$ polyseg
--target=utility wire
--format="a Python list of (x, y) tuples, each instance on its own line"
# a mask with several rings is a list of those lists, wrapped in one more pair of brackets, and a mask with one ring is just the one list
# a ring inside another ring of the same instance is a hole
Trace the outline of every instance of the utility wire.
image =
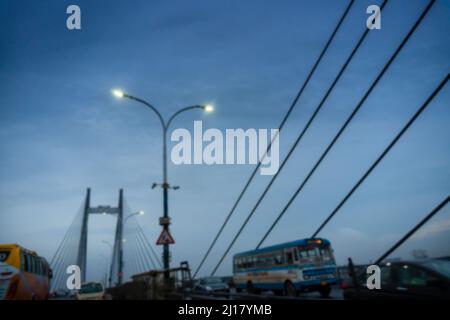
[(259, 161), (248, 180), (231, 209), (226, 218), (212, 242), (207, 250), (195, 272), (193, 277), (195, 278), (217, 241), (229, 221), (235, 210), (256, 174), (262, 162), (270, 150), (273, 142), (278, 137), (279, 133), (282, 129), (297, 103), (299, 99), (313, 75), (318, 66), (343, 22), (354, 2), (354, 0), (351, 0), (345, 10), (343, 14), (331, 35), (322, 50), (296, 96), (290, 106), (287, 112), (281, 122), (278, 128), (278, 133), (270, 143), (267, 148), (264, 154)]
[(394, 251), (409, 238), (419, 229), (438, 212), (450, 201), (450, 195), (435, 208), (423, 219), (412, 229), (403, 237), (386, 252), (379, 258), (377, 260), (374, 264), (377, 265), (379, 264)]
[[(253, 208), (247, 217), (244, 221), (239, 230), (213, 270), (212, 274), (213, 276), (229, 252), (236, 241), (251, 218), (274, 182), (278, 176), (281, 172), (284, 166), (287, 162), (295, 149), (314, 120), (337, 83), (348, 66), (361, 45), (368, 34), (369, 30), (370, 29), (366, 28), (363, 34), (360, 38), (345, 62), (341, 68), (339, 72), (328, 89), (312, 115), (303, 129), (290, 149), (287, 155), (281, 164), (276, 174), (274, 175), (264, 191), (261, 195)], [(389, 0), (385, 0), (380, 7), (381, 10)]]
[(334, 216), (345, 203), (364, 181), (392, 148), (396, 143), (409, 128), (413, 123), (427, 107), (432, 100), (449, 80), (449, 74), (446, 77), (422, 106), (408, 122), (391, 142), (388, 146), (376, 160), (349, 192), (338, 205), (325, 220), (321, 225), (314, 233), (312, 237), (315, 237)]
[[(398, 55), (422, 21), (430, 9), (434, 2), (434, 0), (429, 2), (429, 3), (413, 26), (394, 53), (385, 65), (374, 81), (345, 122), (323, 153), (319, 159), (295, 192), (283, 209), (269, 228), (256, 247), (259, 248), (286, 212), (306, 184), (324, 159), (345, 130), (354, 117), (360, 109), (366, 100)], [(320, 230), (329, 220), (329, 219), (314, 233), (313, 238)]]

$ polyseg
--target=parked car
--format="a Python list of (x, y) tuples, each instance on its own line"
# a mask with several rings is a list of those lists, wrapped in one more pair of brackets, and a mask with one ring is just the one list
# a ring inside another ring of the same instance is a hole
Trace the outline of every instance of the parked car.
[(201, 292), (218, 292), (229, 291), (229, 285), (220, 277), (206, 277), (198, 280), (194, 285), (194, 291)]
[(366, 275), (358, 277), (358, 288), (348, 279), (342, 286), (344, 299), (442, 299), (450, 299), (450, 261), (437, 259), (429, 259), (417, 261), (398, 261), (386, 263), (380, 266), (381, 274), (381, 288), (369, 290), (366, 285)]
[(82, 283), (80, 290), (77, 291), (76, 295), (76, 299), (79, 300), (104, 300), (105, 298), (105, 293), (104, 288), (102, 284), (97, 282), (88, 282), (83, 284)]

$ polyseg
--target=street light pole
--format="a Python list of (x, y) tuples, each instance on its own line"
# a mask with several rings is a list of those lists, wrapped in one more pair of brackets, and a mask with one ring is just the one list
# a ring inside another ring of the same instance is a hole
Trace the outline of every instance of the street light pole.
[[(105, 240), (104, 240), (101, 242), (105, 244), (109, 247), (110, 247), (112, 253), (114, 250), (113, 245), (109, 242)], [(107, 271), (108, 275), (108, 287), (111, 287), (112, 277), (110, 272), (108, 273)], [(111, 264), (110, 262), (109, 267), (111, 270), (112, 259), (111, 257)]]
[(109, 259), (105, 256), (103, 254), (99, 254), (99, 258), (100, 257), (104, 259), (106, 263), (105, 268), (104, 278), (102, 282), (103, 282), (104, 287), (107, 288), (108, 269), (109, 267)]
[[(110, 247), (113, 253), (112, 254), (114, 258), (114, 252), (115, 248), (118, 248), (118, 256), (119, 270), (123, 270), (124, 263), (123, 260), (123, 242), (125, 242), (122, 236), (117, 237), (117, 234), (115, 239), (114, 246), (109, 242), (105, 240), (101, 241)], [(119, 219), (117, 223), (121, 225), (121, 229), (123, 230), (126, 222), (130, 218), (137, 215), (143, 215), (145, 214), (143, 210), (140, 210), (140, 211), (129, 214), (124, 220), (119, 213)], [(110, 288), (112, 283), (113, 263), (113, 258), (111, 258), (109, 277), (108, 278), (109, 286)], [(120, 273), (119, 275), (119, 279), (118, 283), (120, 284), (122, 275)], [(119, 234), (123, 235), (123, 231)], [(108, 214), (105, 211), (104, 215)]]
[[(126, 240), (122, 237), (119, 241), (120, 241), (119, 250), (119, 258), (120, 270), (123, 270), (124, 268), (123, 253), (123, 245)], [(142, 211), (140, 211), (133, 213), (130, 214), (121, 221), (122, 230), (122, 234), (123, 236), (123, 232), (125, 225), (125, 224), (129, 218), (130, 218), (137, 215), (144, 215), (144, 211), (140, 210)], [(120, 279), (122, 279), (123, 273), (120, 277)], [(121, 280), (119, 281), (121, 284)]]
[[(210, 105), (196, 105), (183, 108), (175, 112), (166, 122), (159, 111), (156, 108), (146, 101), (123, 92), (119, 90), (113, 90), (114, 95), (119, 98), (127, 98), (134, 100), (143, 104), (150, 108), (157, 116), (161, 123), (163, 134), (163, 182), (161, 186), (163, 190), (163, 216), (160, 220), (160, 224), (163, 228), (164, 232), (168, 232), (170, 223), (168, 204), (168, 189), (172, 187), (168, 184), (167, 163), (167, 133), (171, 123), (175, 117), (183, 112), (195, 109), (201, 109), (206, 112), (211, 112), (215, 109)], [(170, 257), (169, 244), (163, 244), (163, 266), (165, 270), (170, 269)], [(165, 272), (165, 278), (169, 278), (169, 274)]]

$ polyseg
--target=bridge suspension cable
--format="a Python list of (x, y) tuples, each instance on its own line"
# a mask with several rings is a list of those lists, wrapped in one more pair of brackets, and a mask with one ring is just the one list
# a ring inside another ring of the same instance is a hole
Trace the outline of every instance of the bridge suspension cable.
[(65, 281), (66, 270), (69, 265), (76, 264), (77, 254), (78, 256), (78, 247), (80, 236), (84, 203), (75, 216), (66, 232), (66, 233), (61, 242), (50, 263), (53, 273), (53, 278), (51, 282), (51, 292), (60, 289), (67, 289)]
[(141, 236), (142, 239), (144, 244), (147, 248), (152, 254), (155, 260), (161, 269), (163, 266), (161, 260), (156, 253), (154, 249), (144, 232), (140, 224), (138, 222), (138, 231)]
[[(366, 38), (370, 30), (367, 27), (354, 47), (328, 89), (305, 126), (298, 136), (296, 140), (289, 150), (286, 156), (282, 162), (276, 174), (272, 178), (267, 186), (246, 218), (238, 231), (211, 273), (213, 276), (219, 267), (250, 220), (269, 190), (289, 159), (316, 117), (341, 77), (354, 57), (356, 53)], [(387, 4), (388, 0), (384, 0), (380, 7), (381, 10)]]
[[(142, 241), (142, 239), (140, 235), (139, 230), (140, 229), (136, 228), (136, 240), (138, 247), (138, 249), (142, 257), (142, 260), (145, 261), (146, 270), (150, 270), (150, 266), (154, 269), (156, 269), (157, 268), (155, 263), (153, 259), (147, 249), (144, 245)], [(138, 224), (137, 221), (136, 224)]]
[(397, 242), (381, 256), (376, 260), (375, 265), (378, 265), (393, 252), (402, 244), (408, 239), (438, 212), (447, 205), (450, 200), (450, 195), (448, 195), (446, 199), (445, 199), (436, 207), (428, 214), (415, 226)]
[[(286, 212), (290, 206), (302, 190), (311, 177), (332, 148), (360, 109), (368, 97), (374, 89), (403, 48), (431, 8), (435, 0), (431, 0), (422, 13), (396, 50), (378, 75), (375, 80), (359, 102), (353, 111), (330, 143), (320, 157), (303, 181), (291, 197), (290, 199), (261, 239), (257, 246), (258, 249), (263, 243)], [(317, 234), (329, 220), (328, 218), (319, 229), (313, 235), (314, 238)]]
[(380, 155), (373, 163), (370, 167), (357, 182), (347, 194), (336, 207), (323, 222), (320, 226), (314, 233), (311, 237), (315, 237), (336, 214), (340, 209), (364, 181), (383, 159), (394, 146), (403, 135), (410, 127), (428, 106), (434, 98), (446, 84), (449, 79), (449, 75), (447, 75), (437, 88), (433, 92), (419, 109), (401, 130)]
[[(156, 259), (156, 264), (154, 258), (152, 257), (152, 253), (157, 258), (156, 254), (152, 246), (148, 241), (140, 224), (136, 216), (131, 216), (130, 219), (125, 219), (126, 221), (124, 228), (123, 242), (124, 266), (124, 276), (126, 280), (135, 274), (148, 271), (151, 269), (155, 269), (162, 265), (160, 260)], [(124, 205), (125, 217), (133, 215), (133, 212), (124, 199)], [(113, 266), (113, 270), (117, 270), (117, 266)], [(117, 259), (116, 263), (118, 263)]]
[[(142, 235), (139, 228), (138, 227), (137, 234), (137, 238), (138, 238), (141, 249), (146, 256), (147, 258), (150, 262), (153, 268), (156, 269), (158, 268), (157, 264), (152, 256), (151, 251), (148, 250), (148, 248), (145, 243), (145, 240)], [(161, 267), (160, 265), (159, 267)]]
[[(352, 6), (355, 0), (351, 0), (348, 4), (332, 33), (312, 67), (293, 101), (278, 127), (278, 134), (274, 138), (275, 140), (282, 129), (307, 86), (309, 82), (336, 35)], [(225, 219), (216, 235), (208, 248), (195, 272), (194, 271), (194, 279), (200, 270), (223, 231), (248, 188), (266, 156), (271, 149), (272, 144), (274, 140), (272, 140), (269, 144), (263, 155), (257, 164), (253, 171)]]

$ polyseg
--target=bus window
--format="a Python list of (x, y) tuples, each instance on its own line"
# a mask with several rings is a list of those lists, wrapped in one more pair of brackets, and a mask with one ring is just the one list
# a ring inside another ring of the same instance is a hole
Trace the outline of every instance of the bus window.
[(318, 255), (317, 248), (314, 248), (307, 250), (308, 257), (316, 257)]
[(263, 256), (261, 257), (262, 259), (262, 266), (265, 267), (270, 266), (271, 262), (270, 260), (271, 260), (269, 256)]
[(320, 250), (320, 254), (324, 261), (325, 260), (333, 260), (333, 256), (330, 247), (321, 247)]
[(37, 273), (40, 275), (41, 275), (45, 274), (43, 272), (43, 264), (41, 259), (37, 259), (38, 271)]
[(264, 265), (264, 261), (262, 256), (256, 256), (255, 259), (256, 257), (256, 262), (255, 267), (263, 267)]
[(250, 259), (249, 268), (254, 268), (258, 266), (258, 256), (252, 256)]
[(264, 267), (265, 262), (264, 261), (264, 256), (256, 256), (256, 265), (254, 266), (259, 267)]
[(282, 258), (281, 254), (277, 254), (275, 257), (275, 261), (274, 259), (275, 265), (279, 265), (283, 264)]
[(6, 261), (8, 258), (10, 254), (10, 253), (9, 249), (7, 252), (7, 250), (3, 250), (1, 251), (0, 252), (0, 262), (6, 262)]
[(250, 268), (252, 264), (252, 257), (246, 257), (244, 260), (244, 267), (246, 268)]
[(271, 267), (275, 265), (275, 258), (274, 253), (269, 254), (271, 255), (266, 255), (265, 258), (265, 266), (267, 267)]
[(25, 255), (21, 250), (20, 255), (20, 267), (21, 271), (25, 271)]
[(31, 268), (31, 263), (30, 258), (28, 254), (24, 253), (23, 255), (24, 259), (24, 271), (26, 272), (30, 272)]
[(304, 259), (309, 257), (308, 256), (307, 251), (301, 248), (300, 249), (299, 247), (298, 252), (300, 259)]
[(289, 264), (293, 264), (294, 260), (293, 254), (292, 251), (288, 251), (287, 253), (286, 251), (286, 263)]
[(316, 247), (306, 247), (308, 248), (303, 247), (299, 247), (298, 250), (298, 254), (301, 262), (302, 261), (313, 261), (319, 259), (320, 259), (320, 253), (318, 248)]
[(32, 263), (32, 273), (36, 274), (37, 272), (37, 260), (35, 256), (30, 256)]
[(35, 273), (39, 275), (41, 274), (40, 261), (38, 258), (34, 257), (35, 261)]
[(29, 272), (31, 273), (35, 273), (35, 264), (34, 257), (30, 255), (28, 255), (29, 267)]

